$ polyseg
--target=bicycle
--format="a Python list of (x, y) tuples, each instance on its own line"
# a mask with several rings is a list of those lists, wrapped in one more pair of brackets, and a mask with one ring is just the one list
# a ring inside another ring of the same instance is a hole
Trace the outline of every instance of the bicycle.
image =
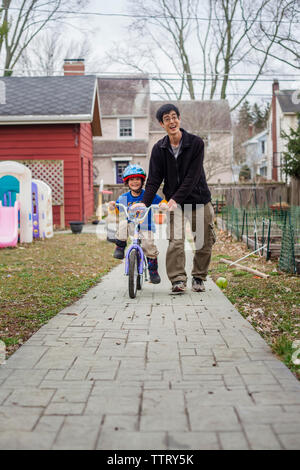
[[(151, 209), (160, 209), (159, 205), (152, 205), (145, 209), (140, 207), (136, 208), (127, 207), (119, 202), (115, 207), (120, 207), (123, 209), (128, 220), (134, 223), (135, 227), (134, 231), (133, 240), (126, 253), (125, 262), (125, 273), (128, 277), (128, 289), (130, 298), (135, 298), (138, 290), (142, 290), (143, 280), (147, 281), (147, 269), (148, 269), (146, 257), (141, 246), (140, 229), (140, 225), (146, 218)], [(136, 215), (142, 213), (144, 214), (141, 216)], [(136, 214), (132, 214), (134, 210)]]

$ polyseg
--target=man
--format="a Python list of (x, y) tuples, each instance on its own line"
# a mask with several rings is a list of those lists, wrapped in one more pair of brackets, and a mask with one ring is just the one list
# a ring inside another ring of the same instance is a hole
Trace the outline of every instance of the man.
[(198, 292), (206, 291), (203, 282), (206, 278), (211, 258), (212, 247), (215, 240), (214, 225), (214, 213), (211, 201), (211, 195), (207, 184), (203, 166), (204, 154), (204, 141), (199, 137), (189, 133), (180, 127), (181, 118), (178, 108), (172, 104), (165, 104), (158, 109), (156, 117), (162, 127), (168, 134), (154, 145), (150, 159), (149, 174), (142, 202), (147, 206), (151, 205), (153, 199), (163, 180), (164, 186), (163, 190), (165, 197), (168, 201), (168, 207), (171, 212), (169, 223), (169, 246), (167, 252), (166, 263), (167, 273), (172, 285), (172, 292), (176, 293), (185, 292), (187, 278), (185, 267), (184, 230), (184, 219), (188, 218), (193, 228), (195, 246), (192, 273), (192, 290)]

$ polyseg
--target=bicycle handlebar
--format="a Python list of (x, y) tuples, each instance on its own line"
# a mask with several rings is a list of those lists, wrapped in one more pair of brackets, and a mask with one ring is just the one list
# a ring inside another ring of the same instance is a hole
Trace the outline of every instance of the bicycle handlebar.
[[(148, 214), (151, 209), (157, 209), (161, 208), (157, 204), (149, 206), (148, 208), (142, 206), (138, 207), (135, 210), (135, 207), (127, 207), (121, 203), (119, 203), (115, 205), (117, 206), (122, 207), (124, 211), (127, 218), (133, 222), (137, 224), (138, 224), (144, 221)], [(134, 210), (138, 211), (142, 211), (145, 212), (143, 216), (144, 217), (138, 217), (133, 218), (130, 214), (130, 211), (134, 211)]]

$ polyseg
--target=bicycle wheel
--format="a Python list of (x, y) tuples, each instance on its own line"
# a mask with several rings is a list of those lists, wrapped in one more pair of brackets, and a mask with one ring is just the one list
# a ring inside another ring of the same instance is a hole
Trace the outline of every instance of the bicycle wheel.
[(142, 288), (144, 278), (144, 274), (138, 274), (137, 283), (137, 290), (141, 290)]
[(138, 259), (137, 252), (134, 248), (130, 253), (129, 258), (129, 284), (128, 282), (129, 294), (130, 298), (135, 298), (138, 286), (138, 280), (139, 276), (138, 269)]

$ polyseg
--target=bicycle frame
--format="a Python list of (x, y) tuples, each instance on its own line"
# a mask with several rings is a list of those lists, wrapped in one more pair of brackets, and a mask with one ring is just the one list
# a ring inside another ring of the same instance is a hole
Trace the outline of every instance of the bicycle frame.
[(125, 261), (125, 274), (128, 275), (129, 273), (129, 258), (130, 252), (134, 249), (138, 251), (139, 255), (139, 261), (138, 272), (141, 276), (144, 272), (145, 256), (143, 250), (140, 244), (140, 224), (144, 221), (148, 214), (151, 209), (158, 209), (160, 205), (151, 205), (145, 210), (142, 208), (137, 208), (137, 210), (145, 212), (142, 217), (133, 217), (128, 213), (133, 210), (120, 203), (115, 205), (121, 207), (122, 207), (128, 220), (134, 223), (135, 227), (133, 239), (132, 243), (128, 249), (126, 254)]

